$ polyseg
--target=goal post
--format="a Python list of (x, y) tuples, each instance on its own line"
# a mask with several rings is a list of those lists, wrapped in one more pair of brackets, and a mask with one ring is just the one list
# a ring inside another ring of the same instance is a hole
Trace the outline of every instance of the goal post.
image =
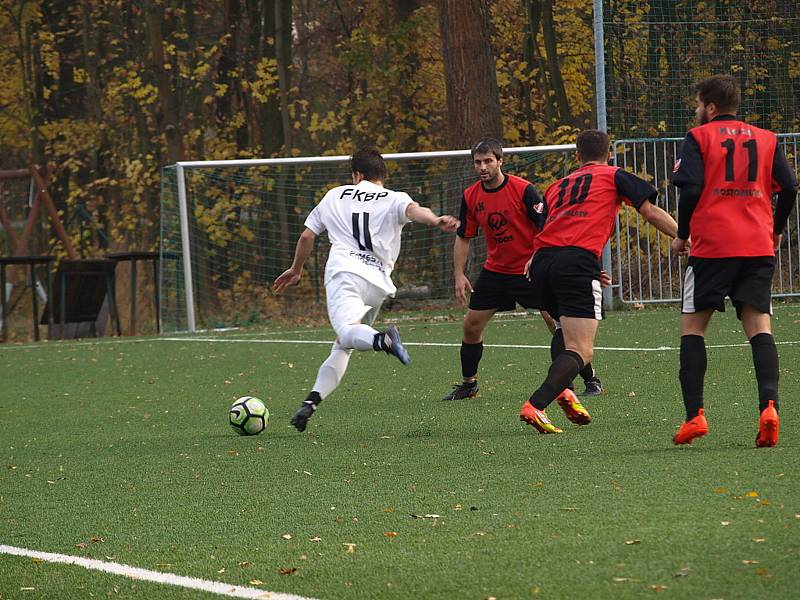
[[(160, 247), (162, 267), (160, 285), (161, 297), (159, 318), (163, 332), (187, 331), (254, 324), (275, 318), (295, 320), (324, 316), (324, 265), (328, 247), (326, 235), (316, 243), (300, 284), (278, 298), (270, 292), (273, 279), (291, 265), (295, 244), (307, 215), (329, 188), (350, 182), (349, 155), (266, 159), (185, 161), (162, 169)], [(414, 200), (440, 214), (458, 214), (463, 190), (476, 181), (469, 150), (383, 154), (388, 169), (386, 187), (407, 192)], [(442, 302), (452, 298), (452, 236), (411, 222), (403, 231), (402, 249), (392, 277), (398, 287), (398, 300), (411, 299), (417, 304)], [(543, 192), (546, 186), (576, 167), (574, 144), (504, 148), (504, 172), (525, 177)], [(482, 238), (476, 238), (471, 245), (469, 273), (475, 276), (486, 254)]]

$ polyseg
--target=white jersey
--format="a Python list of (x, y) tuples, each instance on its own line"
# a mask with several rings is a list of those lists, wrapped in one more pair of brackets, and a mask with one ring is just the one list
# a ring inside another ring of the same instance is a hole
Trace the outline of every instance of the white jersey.
[(397, 291), (390, 277), (400, 250), (402, 227), (411, 220), (406, 216), (406, 209), (413, 201), (408, 194), (387, 189), (365, 179), (356, 185), (347, 185), (330, 189), (305, 220), (305, 226), (318, 235), (327, 230), (331, 246), (325, 272), (326, 285), (336, 273), (343, 272), (355, 273), (383, 290), (390, 296)]

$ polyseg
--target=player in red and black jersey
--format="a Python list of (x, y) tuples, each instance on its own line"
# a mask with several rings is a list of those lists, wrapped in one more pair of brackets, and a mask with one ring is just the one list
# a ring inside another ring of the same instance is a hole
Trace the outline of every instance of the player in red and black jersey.
[[(495, 312), (513, 310), (517, 303), (526, 308), (532, 308), (532, 287), (525, 274), (525, 266), (533, 251), (534, 238), (540, 231), (545, 219), (543, 200), (530, 182), (517, 176), (504, 174), (502, 170), (503, 147), (497, 140), (487, 139), (478, 143), (472, 150), (473, 165), (480, 180), (464, 191), (460, 211), (461, 226), (458, 230), (454, 248), (454, 273), (456, 297), (463, 303), (467, 303), (467, 293), (471, 292), (468, 311), (464, 319), (462, 344), (460, 353), (463, 381), (444, 396), (442, 400), (454, 400), (472, 397), (478, 393), (477, 373), (483, 350), (482, 334)], [(470, 242), (481, 230), (485, 236), (488, 255), (474, 288), (465, 274)], [(602, 392), (600, 381), (595, 375), (592, 367), (589, 363), (582, 372), (587, 392), (592, 396)], [(559, 344), (560, 330), (553, 319), (543, 312), (543, 318), (554, 335), (552, 344)]]
[(617, 167), (609, 166), (609, 137), (600, 130), (585, 130), (578, 135), (576, 144), (579, 169), (549, 187), (545, 194), (547, 218), (544, 228), (536, 240), (536, 251), (530, 264), (530, 275), (534, 291), (534, 305), (559, 319), (563, 330), (565, 348), (553, 360), (545, 381), (524, 404), (519, 417), (542, 433), (560, 433), (561, 429), (551, 423), (545, 412), (547, 406), (555, 399), (572, 422), (583, 425), (591, 421), (590, 415), (573, 394), (564, 389), (584, 366), (592, 360), (594, 340), (602, 311), (599, 256), (611, 233), (613, 224), (621, 204), (625, 202), (635, 207), (643, 217), (665, 234), (674, 237), (678, 227), (671, 216), (651, 202), (657, 197), (657, 190), (642, 179)]
[[(687, 444), (709, 432), (703, 408), (703, 386), (707, 360), (704, 336), (714, 311), (724, 311), (724, 297), (730, 296), (751, 346), (759, 394), (759, 432), (755, 441), (758, 447), (774, 446), (778, 440), (778, 354), (771, 332), (771, 284), (774, 268), (774, 256), (789, 215), (796, 201), (797, 179), (773, 133), (744, 122), (735, 116), (741, 99), (741, 91), (733, 77), (718, 74), (696, 84), (696, 116), (700, 126), (689, 130), (680, 151), (671, 181), (680, 189), (678, 237), (673, 241), (673, 251), (689, 257), (683, 284), (681, 327), (680, 378), (687, 418), (673, 439), (675, 444)], [(778, 199), (773, 213), (772, 197), (776, 192)]]

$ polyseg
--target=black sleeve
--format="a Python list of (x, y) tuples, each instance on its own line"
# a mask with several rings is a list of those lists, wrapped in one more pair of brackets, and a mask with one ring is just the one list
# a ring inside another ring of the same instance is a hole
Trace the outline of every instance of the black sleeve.
[(460, 223), (459, 227), (456, 232), (458, 236), (463, 238), (466, 236), (466, 232), (468, 215), (468, 209), (465, 195), (462, 194), (459, 216)]
[(695, 186), (702, 189), (704, 182), (704, 164), (702, 155), (699, 146), (690, 131), (686, 136), (679, 152), (673, 171), (671, 181), (676, 187), (683, 188), (687, 186)]
[(773, 182), (777, 184), (781, 191), (796, 191), (798, 187), (797, 176), (790, 166), (780, 143), (776, 145), (773, 163), (772, 176)]
[(622, 169), (618, 169), (615, 174), (615, 184), (619, 195), (625, 197), (638, 210), (645, 201), (655, 199), (659, 193), (654, 186), (637, 176)]
[(673, 170), (672, 183), (680, 189), (678, 207), (678, 231), (677, 235), (679, 239), (688, 239), (690, 235), (690, 220), (702, 193), (704, 182), (704, 162), (698, 144), (690, 131), (686, 136), (680, 150), (678, 159)]
[(781, 145), (777, 143), (773, 163), (772, 177), (773, 181), (779, 188), (778, 196), (774, 216), (774, 226), (773, 233), (777, 234), (781, 234), (786, 226), (788, 218), (796, 202), (798, 184), (796, 174), (789, 164)]
[(523, 196), (523, 202), (525, 206), (528, 217), (536, 226), (540, 230), (542, 230), (546, 221), (546, 207), (542, 197), (532, 184), (526, 187)]
[(774, 224), (773, 233), (777, 235), (783, 233), (787, 223), (789, 215), (794, 207), (796, 202), (797, 194), (797, 190), (783, 190), (779, 192), (774, 215)]
[(690, 238), (690, 220), (698, 202), (702, 192), (702, 188), (691, 185), (680, 188), (678, 204), (678, 228), (677, 237), (684, 240)]

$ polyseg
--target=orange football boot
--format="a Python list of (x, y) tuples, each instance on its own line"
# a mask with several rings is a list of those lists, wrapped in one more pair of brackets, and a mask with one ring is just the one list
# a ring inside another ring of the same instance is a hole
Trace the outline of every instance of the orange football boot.
[(707, 435), (709, 431), (708, 425), (704, 413), (704, 409), (701, 408), (697, 416), (683, 423), (673, 438), (674, 445), (691, 444), (694, 439)]
[(520, 411), (520, 419), (537, 429), (540, 433), (545, 434), (564, 433), (561, 429), (552, 424), (544, 411), (533, 406), (530, 401), (526, 401), (523, 405)]
[(590, 423), (592, 418), (586, 409), (578, 399), (573, 390), (566, 388), (562, 392), (556, 399), (556, 401), (564, 412), (568, 419), (572, 422), (579, 425), (585, 425)]
[(759, 429), (756, 441), (756, 446), (760, 448), (763, 447), (772, 447), (776, 445), (778, 441), (779, 431), (779, 418), (778, 413), (774, 406), (774, 401), (770, 400), (767, 407), (761, 412), (759, 420)]

